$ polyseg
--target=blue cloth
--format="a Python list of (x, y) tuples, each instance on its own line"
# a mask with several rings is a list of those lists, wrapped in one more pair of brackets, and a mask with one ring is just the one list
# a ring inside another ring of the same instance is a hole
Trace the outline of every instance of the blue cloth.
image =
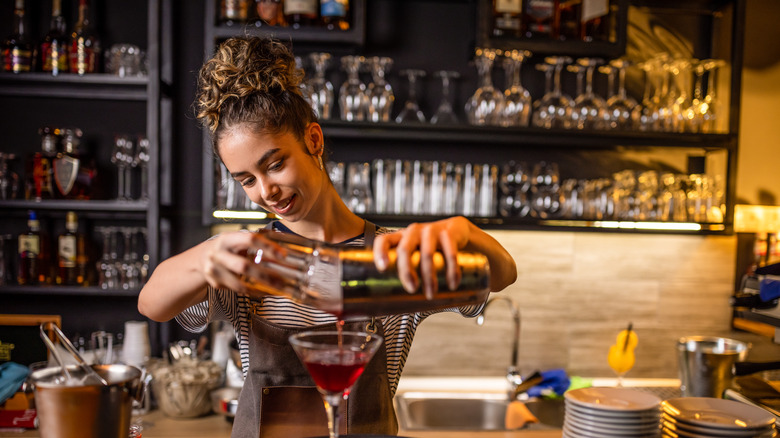
[(13, 362), (6, 362), (0, 365), (0, 404), (3, 403), (14, 395), (20, 388), (29, 374), (29, 369), (23, 365)]
[(760, 290), (759, 294), (762, 301), (764, 302), (768, 302), (780, 297), (780, 280), (764, 278), (760, 283)]
[(549, 396), (555, 394), (559, 396), (563, 395), (570, 385), (570, 381), (569, 377), (564, 369), (551, 369), (540, 373), (543, 378), (542, 382), (528, 390), (527, 394), (531, 397)]

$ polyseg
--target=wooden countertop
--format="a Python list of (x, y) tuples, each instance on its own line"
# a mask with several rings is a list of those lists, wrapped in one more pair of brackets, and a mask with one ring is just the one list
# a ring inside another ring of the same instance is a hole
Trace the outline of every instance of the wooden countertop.
[[(143, 417), (143, 438), (230, 438), (232, 423), (217, 415), (213, 415), (192, 419), (175, 419), (167, 417), (158, 409)], [(403, 431), (399, 431), (399, 436), (415, 438), (560, 438), (563, 433), (559, 430), (535, 431), (499, 431), (485, 432), (465, 431), (461, 432), (453, 431)], [(0, 437), (15, 438), (41, 437), (37, 430), (28, 430), (23, 432), (0, 432)]]

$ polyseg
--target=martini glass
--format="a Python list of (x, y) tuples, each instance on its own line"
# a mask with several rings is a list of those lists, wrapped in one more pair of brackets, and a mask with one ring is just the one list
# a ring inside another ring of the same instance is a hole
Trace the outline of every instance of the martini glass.
[(351, 388), (358, 379), (382, 342), (382, 337), (378, 335), (364, 332), (310, 331), (290, 336), (290, 342), (295, 352), (310, 374), (323, 398), (328, 420), (329, 434), (330, 438), (338, 438), (339, 408), (341, 400), (347, 400)]

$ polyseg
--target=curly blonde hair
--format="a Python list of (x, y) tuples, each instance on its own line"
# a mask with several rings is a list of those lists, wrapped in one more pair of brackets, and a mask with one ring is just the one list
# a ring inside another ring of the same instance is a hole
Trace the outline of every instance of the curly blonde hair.
[(269, 38), (253, 37), (233, 37), (220, 44), (214, 56), (205, 63), (200, 70), (198, 80), (197, 117), (211, 134), (214, 148), (217, 153), (217, 141), (224, 132), (239, 125), (247, 125), (256, 132), (275, 134), (289, 132), (301, 138), (305, 128), (309, 123), (316, 120), (316, 114), (301, 92), (301, 86), (304, 76), (303, 71), (297, 67), (292, 53), (283, 43)]

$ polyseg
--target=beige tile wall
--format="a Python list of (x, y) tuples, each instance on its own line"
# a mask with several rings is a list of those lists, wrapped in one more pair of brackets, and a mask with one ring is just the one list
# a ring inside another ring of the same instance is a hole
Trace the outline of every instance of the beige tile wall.
[[(522, 313), (520, 367), (522, 374), (563, 366), (573, 375), (594, 376), (612, 376), (606, 360), (607, 354), (619, 331), (632, 322), (640, 341), (635, 351), (636, 364), (626, 377), (677, 377), (675, 340), (684, 335), (724, 335), (730, 331), (730, 308), (727, 300), (732, 293), (735, 260), (736, 238), (732, 236), (691, 236), (599, 233), (498, 231), (492, 233), (512, 254), (518, 266), (518, 281), (502, 292), (518, 302)], [(505, 303), (496, 303), (488, 309), (484, 326), (477, 326), (476, 321), (456, 314), (437, 314), (426, 320), (419, 329), (403, 375), (502, 375), (510, 360), (512, 321)]]

